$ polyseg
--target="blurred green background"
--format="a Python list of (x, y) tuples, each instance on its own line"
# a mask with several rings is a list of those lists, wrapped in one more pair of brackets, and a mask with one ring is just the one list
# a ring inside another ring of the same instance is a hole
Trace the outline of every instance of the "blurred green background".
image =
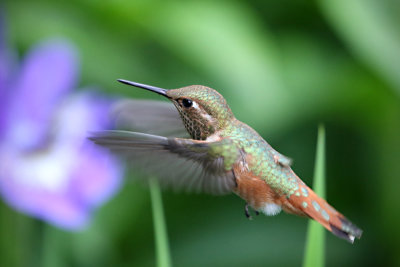
[[(122, 78), (166, 88), (176, 88), (193, 84), (202, 84), (217, 89), (226, 98), (237, 118), (251, 125), (277, 150), (294, 159), (293, 168), (306, 183), (311, 185), (318, 123), (324, 122), (327, 135), (327, 198), (329, 202), (365, 231), (363, 237), (352, 245), (327, 233), (327, 266), (400, 266), (400, 210), (399, 206), (400, 174), (400, 15), (400, 1), (357, 0), (185, 1), (93, 1), (89, 0), (51, 1), (26, 1), (6, 0), (3, 7), (8, 29), (8, 42), (22, 55), (35, 43), (45, 38), (57, 36), (69, 39), (78, 47), (81, 58), (81, 87), (96, 85), (106, 93), (129, 97), (161, 99), (155, 95), (118, 84), (115, 79)], [(89, 229), (76, 233), (65, 232), (16, 212), (0, 201), (0, 266), (155, 266), (154, 240), (149, 190), (139, 183), (126, 182), (121, 192), (97, 211)], [(252, 221), (246, 220), (243, 209), (244, 201), (233, 195), (222, 197), (164, 192), (163, 197), (172, 257), (174, 266), (300, 266), (303, 258), (307, 220), (284, 214), (273, 217), (259, 216)], [(133, 176), (133, 169), (126, 176)]]

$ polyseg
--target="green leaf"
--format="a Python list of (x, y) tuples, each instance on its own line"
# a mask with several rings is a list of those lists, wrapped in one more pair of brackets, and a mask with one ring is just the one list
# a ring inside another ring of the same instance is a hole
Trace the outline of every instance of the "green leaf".
[[(313, 267), (324, 266), (325, 258), (325, 229), (318, 223), (316, 221), (310, 220), (308, 226), (307, 236), (306, 241), (306, 246), (303, 265), (305, 267)], [(313, 189), (317, 194), (323, 198), (325, 198), (325, 129), (323, 125), (319, 125), (318, 130), (318, 135), (316, 157), (314, 173)]]
[(158, 183), (155, 179), (151, 179), (149, 183), (150, 183), (150, 190), (152, 206), (153, 214), (154, 228), (154, 232), (156, 247), (157, 267), (168, 267), (172, 265), (171, 262), (166, 226), (163, 210), (162, 200), (160, 188)]

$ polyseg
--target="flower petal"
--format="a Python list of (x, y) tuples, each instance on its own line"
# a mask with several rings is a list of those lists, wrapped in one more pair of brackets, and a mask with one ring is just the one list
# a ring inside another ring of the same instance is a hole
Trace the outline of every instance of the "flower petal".
[(60, 40), (48, 40), (34, 47), (25, 60), (22, 66), (20, 74), (17, 78), (13, 87), (7, 89), (13, 91), (13, 100), (10, 104), (6, 116), (8, 128), (7, 140), (5, 141), (15, 145), (17, 149), (31, 149), (36, 148), (46, 141), (50, 123), (55, 109), (67, 92), (73, 88), (76, 82), (78, 63), (76, 51), (74, 47), (66, 41)]
[(62, 228), (72, 230), (79, 229), (86, 226), (94, 209), (110, 197), (119, 189), (122, 179), (122, 169), (118, 162), (111, 156), (109, 152), (98, 147), (89, 142), (86, 137), (88, 131), (104, 129), (108, 128), (110, 123), (106, 115), (110, 106), (110, 102), (88, 93), (81, 93), (65, 100), (55, 118), (54, 135), (53, 141), (46, 151), (39, 151), (28, 153), (21, 151), (16, 151), (10, 146), (0, 151), (0, 191), (8, 203), (19, 210), (47, 221)]
[[(68, 229), (80, 229), (87, 225), (89, 217), (89, 213), (83, 209), (79, 201), (72, 198), (68, 192), (58, 191), (52, 191), (45, 188), (32, 187), (21, 182), (21, 177), (15, 177), (11, 170), (9, 169), (10, 172), (4, 173), (8, 175), (0, 177), (0, 191), (4, 199), (9, 205), (22, 212), (41, 219), (61, 228)], [(35, 173), (33, 177), (36, 175), (40, 175), (40, 173)]]
[(3, 139), (6, 127), (6, 112), (8, 108), (10, 101), (10, 92), (7, 91), (7, 87), (8, 89), (12, 76), (15, 71), (16, 61), (14, 53), (9, 48), (6, 41), (6, 28), (5, 24), (4, 11), (0, 9), (0, 143)]
[[(79, 152), (80, 157), (79, 161), (71, 175), (71, 185), (76, 193), (85, 203), (91, 207), (99, 206), (117, 191), (121, 185), (122, 171), (120, 164), (109, 151), (102, 148), (94, 144), (87, 139), (87, 135), (89, 131), (95, 131), (103, 129), (108, 129), (112, 126), (108, 115), (110, 112), (111, 102), (94, 94), (88, 93), (81, 93), (73, 98), (68, 104), (70, 110), (80, 110), (80, 116), (71, 121), (70, 114), (66, 116), (61, 116), (60, 121), (62, 124), (62, 132), (65, 134), (70, 132), (69, 139), (72, 143), (75, 138), (76, 142), (81, 142)], [(82, 125), (82, 131), (77, 130), (77, 125)], [(82, 118), (86, 118), (83, 122)]]

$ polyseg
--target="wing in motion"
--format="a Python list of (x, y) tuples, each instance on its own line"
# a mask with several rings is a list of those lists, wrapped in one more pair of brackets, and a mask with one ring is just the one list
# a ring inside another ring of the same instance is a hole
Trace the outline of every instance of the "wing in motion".
[(149, 100), (125, 99), (117, 102), (113, 107), (111, 116), (113, 117), (116, 124), (116, 128), (131, 131), (136, 131), (169, 137), (176, 137), (189, 138), (189, 134), (184, 127), (180, 116), (174, 105), (168, 102)]
[(220, 195), (231, 192), (236, 186), (236, 182), (233, 170), (226, 163), (236, 162), (239, 157), (239, 153), (224, 150), (230, 140), (224, 139), (220, 141), (208, 143), (191, 139), (171, 138), (160, 136), (134, 132), (124, 131), (103, 131), (95, 133), (89, 138), (97, 144), (104, 146), (118, 154), (126, 157), (135, 168), (140, 168), (146, 172), (153, 175), (165, 186), (192, 192), (202, 192)]

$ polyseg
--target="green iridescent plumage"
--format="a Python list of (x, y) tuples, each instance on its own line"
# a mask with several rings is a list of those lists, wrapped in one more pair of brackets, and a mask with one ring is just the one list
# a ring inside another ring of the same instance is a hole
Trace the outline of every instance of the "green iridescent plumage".
[(235, 119), (234, 119), (230, 125), (225, 131), (221, 133), (221, 137), (232, 139), (238, 148), (239, 149), (243, 149), (245, 153), (252, 156), (250, 157), (258, 160), (255, 162), (248, 162), (249, 169), (256, 175), (267, 182), (272, 188), (281, 194), (287, 195), (289, 198), (298, 188), (298, 184), (299, 182), (288, 165), (290, 160), (283, 156), (272, 148), (260, 135), (247, 125)]
[(201, 140), (205, 140), (211, 136), (217, 131), (219, 136), (234, 142), (228, 142), (223, 146), (218, 146), (218, 153), (225, 158), (225, 169), (231, 169), (236, 161), (237, 157), (236, 153), (231, 153), (237, 150), (242, 150), (261, 161), (249, 165), (250, 170), (263, 179), (274, 189), (281, 193), (289, 196), (295, 192), (298, 188), (298, 182), (286, 165), (282, 166), (275, 158), (276, 157), (287, 160), (270, 146), (261, 136), (250, 127), (236, 119), (226, 101), (217, 91), (205, 86), (195, 85), (167, 91), (167, 95), (173, 99), (178, 99), (185, 98), (194, 99), (204, 110), (204, 112), (199, 112), (195, 110), (192, 112), (185, 110), (178, 102), (174, 102), (184, 122), (184, 124), (193, 139)]
[[(174, 136), (167, 137), (136, 132), (135, 126), (127, 131), (109, 131), (98, 133), (90, 138), (96, 143), (108, 147), (118, 153), (127, 157), (136, 168), (142, 167), (159, 179), (161, 184), (182, 190), (220, 194), (235, 192), (254, 208), (268, 215), (275, 215), (282, 209), (288, 212), (302, 216), (308, 216), (316, 220), (334, 234), (351, 242), (357, 237), (361, 236), (362, 231), (320, 198), (297, 177), (290, 167), (291, 160), (275, 150), (252, 128), (236, 119), (224, 98), (216, 91), (206, 86), (196, 85), (170, 90), (123, 80), (121, 82), (155, 92), (168, 98), (175, 106), (182, 121), (169, 119), (175, 116), (173, 111), (167, 109), (165, 105), (155, 104), (151, 105), (139, 104), (142, 109), (148, 109), (159, 116), (150, 116), (145, 111), (141, 115), (149, 120), (159, 117), (168, 119), (164, 124), (178, 121), (183, 124), (191, 138), (178, 138)], [(126, 104), (120, 112), (127, 124), (142, 125), (141, 130), (158, 133), (164, 122), (158, 119), (157, 125), (139, 123), (135, 117), (129, 118), (124, 110), (139, 110)], [(168, 124), (169, 129), (174, 127)], [(177, 129), (182, 125), (176, 125)], [(248, 212), (246, 204), (246, 216)]]

